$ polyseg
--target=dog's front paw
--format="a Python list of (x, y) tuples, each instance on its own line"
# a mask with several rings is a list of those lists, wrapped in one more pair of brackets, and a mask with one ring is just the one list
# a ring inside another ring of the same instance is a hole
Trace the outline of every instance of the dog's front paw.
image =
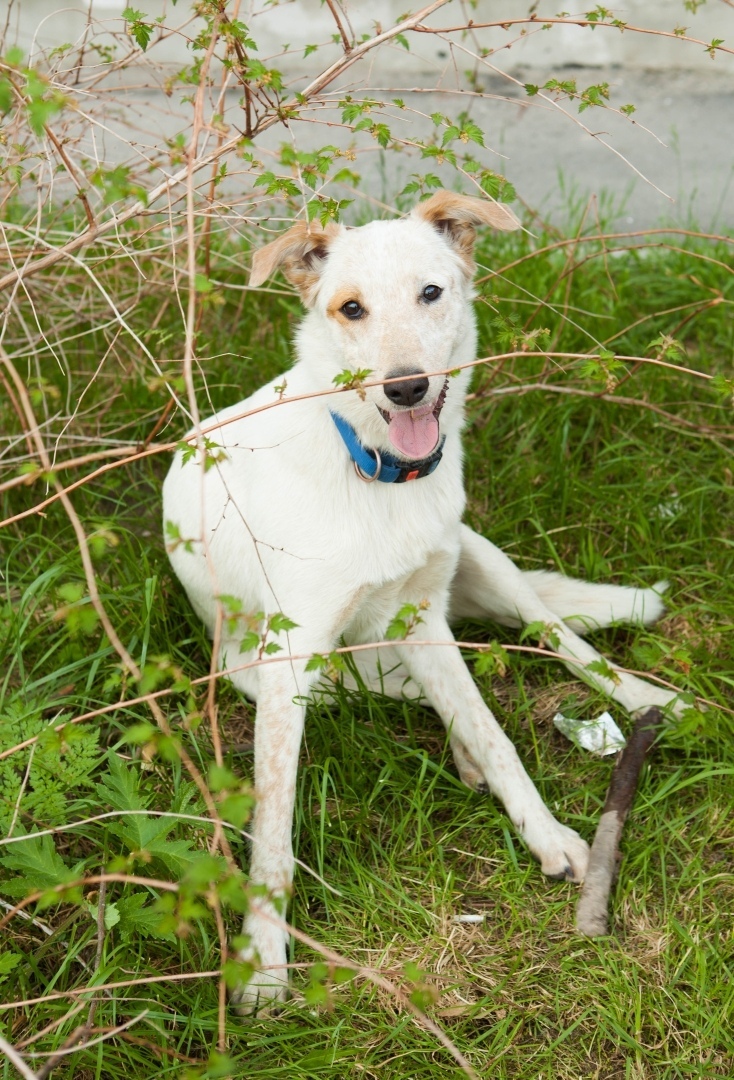
[(231, 992), (231, 1001), (240, 1015), (254, 1015), (276, 1009), (278, 1005), (286, 1000), (288, 987), (286, 944), (286, 936), (278, 927), (270, 925), (252, 915), (245, 922), (244, 931), (250, 938), (249, 945), (238, 953), (237, 959), (252, 965), (255, 969), (249, 979)]
[(523, 836), (530, 849), (540, 863), (543, 874), (555, 879), (568, 880), (579, 883), (583, 881), (588, 867), (589, 857), (589, 847), (585, 840), (571, 828), (562, 825), (549, 814), (547, 819), (523, 830)]

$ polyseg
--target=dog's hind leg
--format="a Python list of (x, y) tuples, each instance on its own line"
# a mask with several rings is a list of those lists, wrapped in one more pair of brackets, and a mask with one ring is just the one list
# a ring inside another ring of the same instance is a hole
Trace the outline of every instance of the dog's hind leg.
[(569, 578), (556, 572), (538, 571), (520, 571), (502, 551), (467, 526), (461, 525), (461, 560), (452, 586), (451, 618), (490, 618), (501, 624), (518, 627), (528, 622), (519, 612), (528, 586), (542, 603), (569, 627), (580, 634), (618, 622), (651, 624), (658, 620), (665, 611), (662, 595), (668, 584), (660, 581), (652, 589), (590, 583)]
[[(628, 590), (612, 586), (594, 586), (549, 574), (550, 580), (521, 572), (507, 556), (487, 540), (462, 525), (460, 566), (455, 579), (451, 613), (453, 617), (487, 617), (508, 625), (527, 625), (534, 622), (546, 623), (557, 639), (555, 651), (562, 655), (567, 667), (583, 680), (600, 689), (632, 713), (654, 705), (663, 708), (673, 706), (679, 713), (682, 709), (675, 693), (613, 668), (611, 678), (587, 669), (588, 665), (604, 659), (569, 627), (571, 622), (578, 626), (584, 595), (588, 598), (586, 611), (598, 613), (589, 615), (589, 623), (605, 625), (619, 618), (641, 617), (661, 609), (661, 602), (654, 590)], [(544, 597), (549, 596), (554, 602), (552, 609)], [(601, 597), (599, 604), (593, 597)]]

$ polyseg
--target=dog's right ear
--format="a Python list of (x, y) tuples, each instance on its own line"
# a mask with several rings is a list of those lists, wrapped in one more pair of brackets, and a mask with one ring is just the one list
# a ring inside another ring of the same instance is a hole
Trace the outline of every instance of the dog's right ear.
[(255, 287), (262, 285), (277, 269), (282, 268), (284, 275), (298, 289), (305, 304), (309, 306), (331, 243), (341, 230), (341, 226), (330, 222), (323, 228), (319, 223), (299, 221), (286, 232), (270, 243), (256, 251), (253, 259), (249, 285)]
[(514, 214), (506, 205), (486, 199), (459, 194), (446, 190), (440, 190), (414, 208), (411, 216), (427, 222), (440, 232), (461, 257), (470, 275), (474, 272), (473, 250), (477, 227), (489, 226), (502, 231), (512, 231), (520, 228), (521, 224)]

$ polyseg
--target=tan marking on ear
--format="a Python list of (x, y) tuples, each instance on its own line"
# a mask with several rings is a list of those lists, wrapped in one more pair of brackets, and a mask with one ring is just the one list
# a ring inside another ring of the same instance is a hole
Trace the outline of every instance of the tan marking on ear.
[(485, 225), (504, 231), (512, 231), (520, 228), (520, 223), (512, 211), (505, 205), (440, 189), (426, 201), (417, 205), (412, 212), (413, 216), (426, 221), (443, 234), (462, 259), (470, 272), (474, 272), (473, 250), (476, 228)]
[(252, 263), (250, 282), (251, 287), (259, 287), (278, 269), (282, 267), (285, 277), (300, 290), (304, 302), (308, 303), (319, 278), (319, 261), (325, 257), (330, 243), (341, 230), (340, 226), (330, 223), (325, 227), (316, 222), (299, 221), (275, 240), (256, 251)]
[(503, 204), (471, 196), (459, 194), (445, 190), (439, 190), (427, 200), (417, 205), (412, 213), (435, 225), (438, 221), (449, 220), (473, 226), (488, 225), (500, 230), (511, 231), (520, 228), (520, 223), (512, 211)]
[(359, 290), (355, 288), (341, 287), (334, 295), (327, 305), (327, 315), (345, 324), (352, 323), (356, 321), (348, 319), (340, 310), (343, 305), (350, 300), (354, 300), (366, 309)]

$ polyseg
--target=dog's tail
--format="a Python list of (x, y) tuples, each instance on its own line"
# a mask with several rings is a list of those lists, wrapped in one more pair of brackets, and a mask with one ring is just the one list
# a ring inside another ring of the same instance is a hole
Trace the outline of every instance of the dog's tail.
[(668, 581), (660, 581), (650, 588), (640, 588), (603, 584), (595, 584), (568, 578), (559, 573), (540, 571), (527, 571), (522, 575), (546, 606), (566, 622), (569, 627), (579, 633), (621, 622), (649, 625), (657, 621), (666, 610), (662, 596), (668, 587)]

